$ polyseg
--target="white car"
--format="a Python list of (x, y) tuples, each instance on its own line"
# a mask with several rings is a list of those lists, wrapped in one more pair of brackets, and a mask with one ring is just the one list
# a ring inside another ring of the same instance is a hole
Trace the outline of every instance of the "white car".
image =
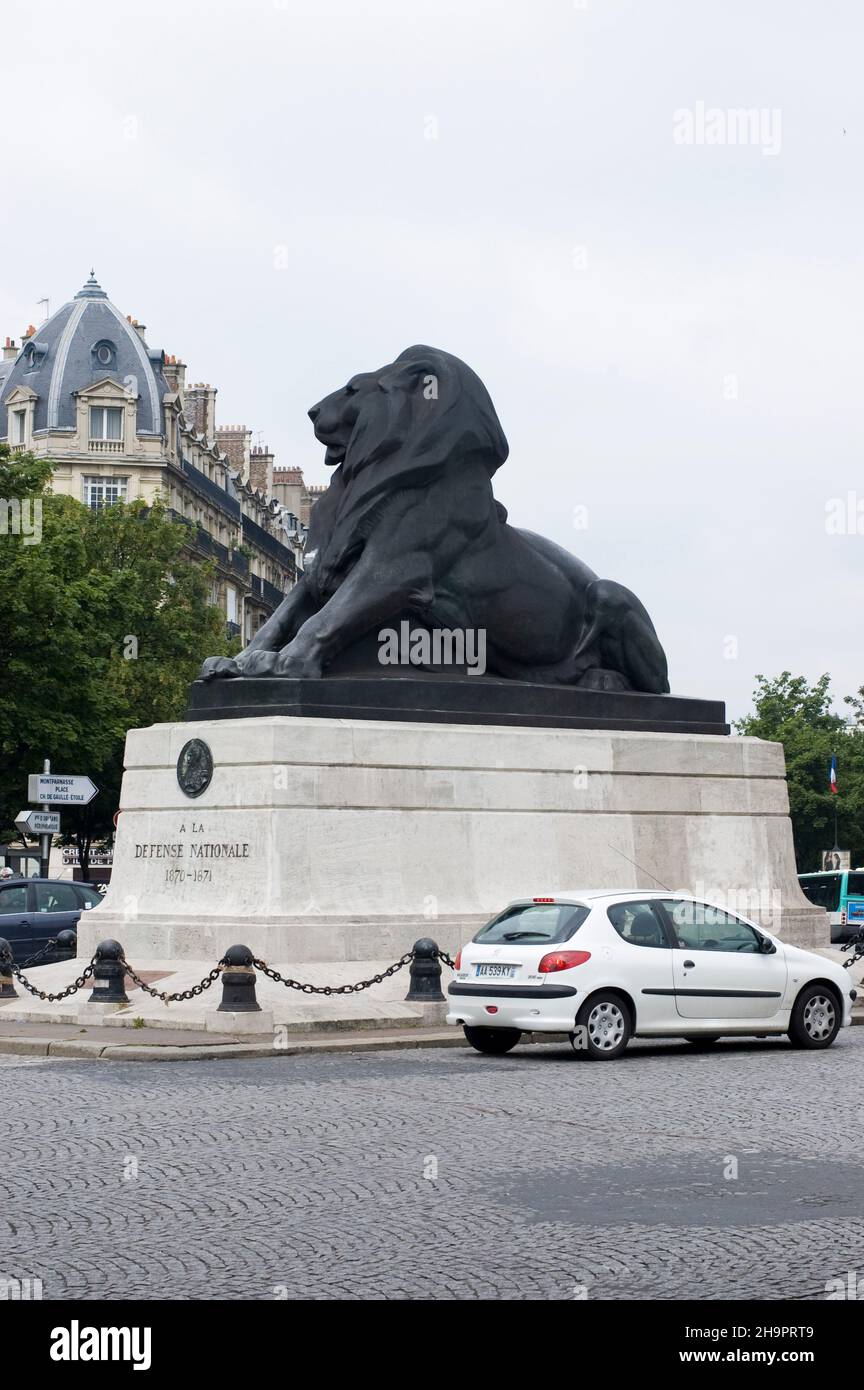
[(574, 1049), (594, 1058), (611, 1059), (621, 1056), (631, 1037), (679, 1036), (695, 1046), (709, 1046), (725, 1035), (766, 1036), (787, 1033), (794, 1044), (807, 1048), (828, 1048), (842, 1026), (849, 1026), (856, 992), (846, 970), (826, 958), (784, 942), (765, 929), (709, 903), (670, 892), (588, 890), (514, 900), (458, 952), (449, 991), (448, 1024), (462, 1025), (469, 1043), (482, 1053), (504, 1054), (517, 1044), (523, 1032), (568, 1034)]

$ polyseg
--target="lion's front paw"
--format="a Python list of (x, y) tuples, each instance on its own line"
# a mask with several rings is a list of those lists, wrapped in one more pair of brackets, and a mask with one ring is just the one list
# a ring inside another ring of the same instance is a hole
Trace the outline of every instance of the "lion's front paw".
[(278, 658), (278, 652), (260, 650), (251, 652), (241, 660), (241, 674), (248, 677), (257, 676), (269, 676), (276, 673), (276, 665)]
[(294, 650), (290, 645), (279, 654), (274, 674), (296, 678), (319, 678), (322, 674), (322, 664), (320, 658), (312, 652)]
[(631, 691), (632, 687), (626, 677), (618, 671), (601, 668), (589, 668), (575, 684), (580, 688), (611, 692)]
[(240, 676), (241, 672), (235, 660), (227, 657), (210, 657), (204, 661), (199, 674), (199, 679), (207, 681), (217, 678), (224, 678)]

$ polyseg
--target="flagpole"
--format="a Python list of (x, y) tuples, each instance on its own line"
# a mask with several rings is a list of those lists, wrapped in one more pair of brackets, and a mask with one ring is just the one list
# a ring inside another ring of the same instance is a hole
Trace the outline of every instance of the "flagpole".
[(834, 803), (834, 839), (833, 852), (839, 852), (838, 835), (838, 821), (837, 814), (838, 806), (837, 799), (836, 770), (836, 753), (832, 757), (832, 766), (834, 770), (834, 785), (833, 787), (834, 795), (833, 799)]

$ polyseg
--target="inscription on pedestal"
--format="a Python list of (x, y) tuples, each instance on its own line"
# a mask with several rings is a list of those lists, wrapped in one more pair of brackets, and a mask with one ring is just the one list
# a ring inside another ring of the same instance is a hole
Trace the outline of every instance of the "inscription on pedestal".
[(180, 824), (176, 833), (180, 836), (194, 836), (194, 838), (133, 842), (133, 856), (135, 860), (167, 860), (163, 882), (174, 884), (189, 881), (199, 883), (214, 882), (214, 866), (229, 861), (241, 861), (250, 859), (251, 849), (248, 841), (207, 839), (205, 823), (192, 822), (187, 826), (185, 822)]

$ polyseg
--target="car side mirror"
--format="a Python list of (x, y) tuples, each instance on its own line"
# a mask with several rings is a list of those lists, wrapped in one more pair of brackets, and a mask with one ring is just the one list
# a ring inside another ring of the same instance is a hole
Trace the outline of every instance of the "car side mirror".
[(765, 938), (760, 938), (759, 954), (771, 954), (776, 953), (776, 944), (767, 937)]

